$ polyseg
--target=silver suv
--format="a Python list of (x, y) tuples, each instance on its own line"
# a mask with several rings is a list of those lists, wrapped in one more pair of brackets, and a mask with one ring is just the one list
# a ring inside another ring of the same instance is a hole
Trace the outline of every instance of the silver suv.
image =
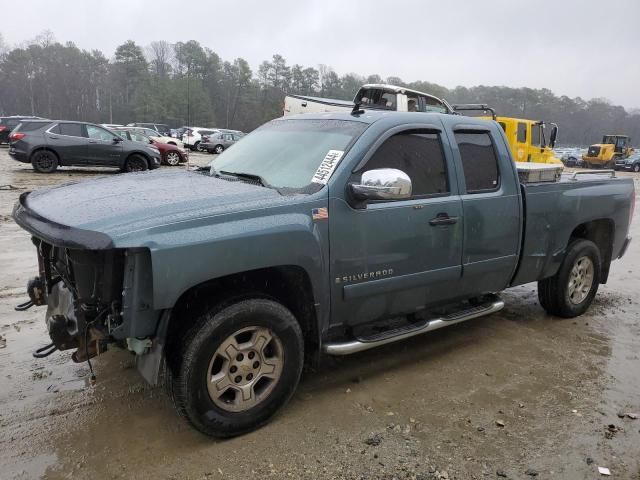
[(225, 150), (241, 139), (246, 134), (239, 132), (230, 133), (226, 132), (216, 133), (208, 136), (200, 145), (200, 149), (208, 151), (210, 153), (220, 154)]

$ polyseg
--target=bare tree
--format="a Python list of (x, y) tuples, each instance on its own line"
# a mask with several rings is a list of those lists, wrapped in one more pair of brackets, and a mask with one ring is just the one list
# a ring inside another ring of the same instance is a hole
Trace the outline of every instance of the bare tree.
[(164, 40), (152, 42), (147, 48), (147, 56), (153, 73), (162, 78), (166, 77), (169, 75), (171, 68), (171, 63), (175, 56), (174, 48), (172, 44)]

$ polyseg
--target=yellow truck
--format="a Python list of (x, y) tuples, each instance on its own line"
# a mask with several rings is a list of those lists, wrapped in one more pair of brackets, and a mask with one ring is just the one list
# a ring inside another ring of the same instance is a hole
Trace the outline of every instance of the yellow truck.
[(453, 105), (455, 111), (469, 111), (473, 110), (492, 113), (490, 117), (484, 115), (480, 118), (493, 119), (501, 126), (504, 131), (511, 149), (513, 157), (516, 162), (528, 162), (552, 164), (562, 164), (561, 160), (555, 156), (553, 150), (557, 136), (558, 128), (555, 123), (526, 119), (498, 116), (492, 108), (482, 104), (473, 104), (469, 105)]
[(625, 135), (604, 135), (602, 143), (591, 145), (588, 149), (587, 153), (582, 157), (587, 167), (592, 168), (597, 166), (602, 167), (614, 168), (616, 159), (621, 159), (628, 158), (634, 151), (630, 144), (632, 139)]

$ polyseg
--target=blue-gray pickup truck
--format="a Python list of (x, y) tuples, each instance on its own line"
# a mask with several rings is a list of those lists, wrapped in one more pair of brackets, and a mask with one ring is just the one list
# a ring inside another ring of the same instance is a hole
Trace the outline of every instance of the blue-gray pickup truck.
[(133, 352), (141, 374), (153, 384), (165, 379), (178, 411), (197, 429), (210, 436), (226, 437), (245, 433), (267, 422), (293, 396), (305, 361), (315, 361), (322, 355), (350, 354), (496, 312), (504, 305), (498, 294), (509, 287), (537, 281), (540, 303), (551, 316), (572, 317), (583, 314), (608, 276), (611, 262), (625, 253), (635, 196), (632, 178), (616, 178), (612, 171), (565, 174), (550, 181), (533, 181), (517, 170), (502, 130), (496, 122), (450, 114), (361, 111), (290, 116), (267, 123), (213, 161), (210, 169), (199, 171), (162, 171), (116, 175), (24, 194), (14, 208), (13, 219), (33, 236), (40, 271), (28, 284), (29, 300), (19, 308), (47, 304), (46, 321), (52, 344), (34, 353), (41, 356), (72, 348), (74, 361), (86, 361), (113, 346)]

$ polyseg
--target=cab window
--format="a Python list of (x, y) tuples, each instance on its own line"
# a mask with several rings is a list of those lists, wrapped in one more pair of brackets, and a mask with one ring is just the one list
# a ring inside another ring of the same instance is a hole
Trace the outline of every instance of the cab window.
[(419, 198), (447, 194), (449, 190), (445, 160), (441, 144), (440, 134), (424, 130), (411, 130), (396, 134), (387, 139), (376, 151), (361, 171), (386, 168), (399, 169), (408, 175), (412, 183), (412, 198)]
[(526, 123), (520, 122), (518, 123), (517, 132), (517, 141), (520, 143), (526, 143), (527, 139), (527, 127)]
[(480, 193), (495, 190), (499, 188), (500, 181), (497, 156), (489, 132), (456, 132), (455, 137), (458, 147), (463, 168), (467, 193)]

